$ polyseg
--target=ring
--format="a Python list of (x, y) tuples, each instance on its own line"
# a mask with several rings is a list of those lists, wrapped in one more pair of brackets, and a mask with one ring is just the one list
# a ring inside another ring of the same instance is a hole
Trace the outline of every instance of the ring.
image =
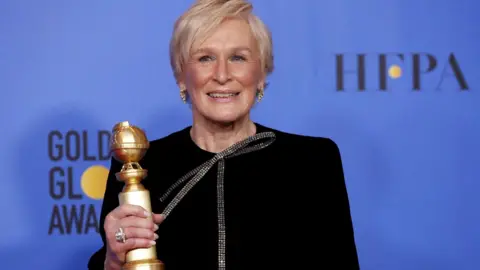
[(124, 232), (123, 228), (119, 227), (115, 234), (115, 237), (117, 241), (121, 243), (125, 243), (126, 241), (126, 234)]

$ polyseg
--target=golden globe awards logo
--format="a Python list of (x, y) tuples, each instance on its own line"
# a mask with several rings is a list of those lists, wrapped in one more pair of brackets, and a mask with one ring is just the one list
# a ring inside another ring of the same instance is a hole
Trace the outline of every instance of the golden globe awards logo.
[[(48, 155), (53, 164), (48, 173), (48, 193), (53, 202), (48, 231), (49, 235), (87, 234), (92, 232), (99, 233), (99, 227), (98, 212), (93, 201), (103, 199), (108, 175), (108, 169), (99, 163), (110, 160), (109, 147), (110, 132), (104, 130), (93, 132), (72, 130), (65, 132), (53, 129), (48, 135)], [(77, 170), (87, 167), (82, 172)]]
[[(463, 91), (469, 90), (469, 85), (466, 79), (460, 62), (457, 56), (453, 52), (446, 55), (436, 55), (429, 53), (397, 53), (344, 53), (335, 55), (336, 91), (344, 91), (348, 89), (360, 91), (373, 90), (386, 91), (394, 89), (391, 85), (396, 80), (405, 79), (410, 89), (414, 91), (429, 90), (442, 90), (451, 89)], [(404, 70), (409, 70), (409, 72), (404, 72)]]

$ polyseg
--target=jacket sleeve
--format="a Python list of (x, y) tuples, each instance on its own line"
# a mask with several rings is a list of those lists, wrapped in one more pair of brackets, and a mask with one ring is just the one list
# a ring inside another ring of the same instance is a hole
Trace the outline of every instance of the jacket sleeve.
[(106, 253), (106, 237), (104, 228), (105, 216), (109, 213), (119, 205), (118, 195), (123, 188), (124, 184), (117, 180), (115, 174), (120, 171), (122, 167), (121, 163), (117, 161), (112, 157), (104, 196), (100, 215), (99, 226), (99, 231), (102, 241), (102, 245), (90, 258), (88, 265), (88, 270), (103, 270)]
[(332, 203), (330, 215), (333, 221), (330, 223), (331, 237), (329, 253), (330, 253), (333, 265), (335, 265), (335, 269), (350, 270), (356, 270), (360, 269), (355, 240), (353, 224), (351, 214), (349, 198), (346, 185), (341, 155), (338, 145), (332, 139), (327, 139), (324, 147), (329, 156), (326, 156), (324, 162), (328, 164), (329, 172), (330, 185), (332, 197), (330, 198)]

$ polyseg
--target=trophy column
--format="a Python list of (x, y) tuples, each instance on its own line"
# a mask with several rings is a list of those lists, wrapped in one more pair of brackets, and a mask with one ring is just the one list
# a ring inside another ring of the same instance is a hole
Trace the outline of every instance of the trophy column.
[[(128, 121), (124, 121), (115, 125), (112, 131), (112, 135), (110, 145), (110, 149), (113, 157), (123, 164), (121, 171), (116, 173), (117, 180), (126, 183), (123, 189), (119, 196), (119, 204), (128, 204), (141, 206), (148, 211), (152, 213), (151, 205), (150, 192), (140, 183), (147, 175), (147, 170), (142, 168), (138, 162), (143, 158), (149, 147), (149, 142), (145, 134), (142, 130), (135, 126), (130, 125)], [(157, 258), (156, 247), (134, 249), (126, 253), (126, 262), (122, 268), (125, 270), (164, 270), (164, 264)], [(152, 217), (147, 218), (152, 219)]]

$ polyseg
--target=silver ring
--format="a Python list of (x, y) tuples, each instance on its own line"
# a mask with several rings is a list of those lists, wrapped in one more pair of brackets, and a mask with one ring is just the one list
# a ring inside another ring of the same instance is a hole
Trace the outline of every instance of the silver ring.
[(124, 232), (123, 228), (119, 227), (115, 234), (115, 237), (117, 241), (121, 243), (125, 243), (126, 241), (126, 234)]

